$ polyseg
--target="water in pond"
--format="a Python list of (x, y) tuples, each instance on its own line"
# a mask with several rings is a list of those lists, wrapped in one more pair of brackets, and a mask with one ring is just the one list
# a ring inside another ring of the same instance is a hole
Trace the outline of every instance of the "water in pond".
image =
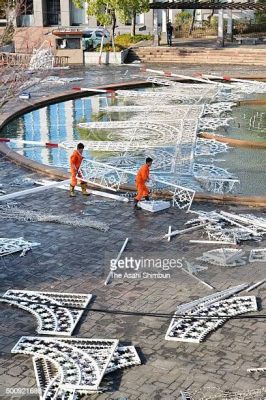
[[(1, 132), (1, 137), (16, 138), (31, 141), (37, 141), (57, 143), (64, 141), (81, 140), (92, 140), (96, 141), (115, 140), (119, 137), (110, 131), (87, 131), (76, 126), (80, 122), (93, 121), (126, 120), (134, 114), (123, 113), (107, 114), (100, 111), (105, 105), (125, 104), (124, 101), (109, 96), (101, 95), (64, 102), (44, 107), (24, 115), (9, 123)], [(239, 178), (242, 183), (236, 188), (235, 193), (264, 195), (266, 184), (266, 171), (265, 150), (233, 148), (226, 153), (219, 154), (209, 158), (214, 160), (214, 164), (229, 171)], [(230, 115), (233, 119), (226, 131), (220, 129), (216, 132), (227, 136), (247, 140), (266, 141), (266, 105), (245, 105), (235, 107)], [(45, 164), (67, 168), (71, 150), (60, 148), (48, 148), (32, 145), (12, 144), (16, 151), (31, 159)], [(108, 157), (116, 156), (117, 153), (86, 151), (84, 156), (99, 161), (104, 160)], [(139, 155), (139, 163), (146, 157), (144, 153)], [(207, 157), (202, 157), (203, 162), (210, 162)]]

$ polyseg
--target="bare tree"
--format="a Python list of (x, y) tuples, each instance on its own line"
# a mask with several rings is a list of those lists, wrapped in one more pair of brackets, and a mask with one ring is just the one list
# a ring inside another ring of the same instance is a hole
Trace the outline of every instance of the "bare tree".
[(0, 53), (0, 110), (6, 104), (24, 91), (28, 90), (35, 85), (38, 84), (47, 77), (54, 64), (54, 57), (48, 42), (44, 42), (38, 49), (34, 50), (32, 54), (27, 55), (18, 53), (17, 54), (7, 53)]
[(0, 38), (0, 47), (7, 43), (12, 42), (12, 41), (16, 26), (18, 17), (22, 15), (27, 13), (27, 1), (25, 0), (0, 0), (0, 9), (5, 16), (6, 18), (6, 26), (3, 33)]
[[(32, 49), (30, 54), (25, 54), (19, 53), (20, 48), (16, 48), (16, 53), (0, 53), (0, 110), (10, 101), (18, 96), (24, 91), (28, 90), (45, 79), (54, 65), (54, 56), (52, 52), (51, 44), (49, 40), (45, 40), (40, 43), (40, 37), (29, 39), (27, 29), (23, 29), (19, 32), (21, 46), (30, 40)], [(7, 20), (7, 24), (3, 35), (0, 39), (0, 48), (2, 43), (6, 43), (7, 39), (13, 41), (17, 18), (28, 11), (27, 7), (28, 3), (27, 0), (0, 0), (0, 9), (4, 10)]]

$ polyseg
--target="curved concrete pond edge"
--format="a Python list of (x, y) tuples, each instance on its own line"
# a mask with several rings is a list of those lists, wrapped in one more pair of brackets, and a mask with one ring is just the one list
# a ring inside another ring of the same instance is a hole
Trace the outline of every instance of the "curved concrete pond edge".
[[(69, 90), (59, 94), (48, 96), (39, 100), (27, 102), (28, 104), (18, 108), (9, 113), (3, 113), (0, 122), (0, 130), (7, 124), (18, 117), (26, 113), (42, 107), (64, 101), (76, 99), (87, 96), (88, 97), (99, 93), (95, 92), (89, 92)], [(59, 168), (47, 166), (27, 158), (17, 153), (11, 149), (4, 143), (0, 143), (0, 153), (2, 153), (4, 157), (21, 166), (39, 173), (53, 178), (65, 180), (69, 178), (69, 174)], [(255, 207), (266, 207), (266, 196), (243, 196), (210, 194), (202, 193), (196, 193), (194, 201), (205, 202), (209, 202), (250, 206)], [(125, 89), (152, 86), (145, 81), (135, 81), (133, 82), (126, 82), (95, 87), (95, 89), (105, 89), (110, 90)], [(128, 190), (134, 190), (134, 186), (125, 186), (121, 189)], [(254, 100), (253, 104), (262, 104), (261, 102)], [(240, 104), (244, 104), (244, 100), (238, 103)]]

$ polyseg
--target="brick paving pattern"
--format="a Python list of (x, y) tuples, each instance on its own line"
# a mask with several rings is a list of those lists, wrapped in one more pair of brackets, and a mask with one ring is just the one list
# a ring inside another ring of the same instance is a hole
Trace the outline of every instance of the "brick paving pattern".
[[(131, 238), (123, 255), (149, 258), (160, 254), (161, 258), (186, 259), (192, 261), (206, 250), (206, 246), (189, 244), (189, 239), (200, 237), (197, 232), (175, 238), (169, 243), (161, 238), (170, 224), (176, 229), (182, 229), (183, 223), (192, 217), (175, 209), (153, 215), (142, 211), (133, 211), (131, 203), (127, 204), (110, 201), (100, 201), (94, 197), (87, 199), (80, 195), (73, 199), (68, 197), (67, 192), (54, 189), (19, 199), (20, 206), (39, 211), (45, 211), (55, 214), (80, 215), (87, 214), (97, 220), (108, 223), (111, 228), (109, 232), (104, 233), (88, 228), (75, 228), (59, 224), (6, 221), (0, 224), (0, 236), (5, 237), (23, 237), (30, 241), (40, 241), (41, 245), (21, 258), (17, 254), (0, 260), (0, 284), (2, 293), (9, 289), (20, 289), (82, 293), (91, 293), (95, 296), (93, 307), (146, 312), (170, 313), (174, 311), (178, 304), (211, 294), (209, 290), (179, 270), (171, 271), (171, 279), (134, 279), (114, 280), (107, 286), (103, 285), (108, 272), (109, 259), (116, 257), (126, 237)], [(111, 375), (105, 379), (109, 391), (89, 398), (105, 399), (177, 399), (182, 389), (191, 388), (194, 392), (205, 387), (216, 387), (226, 390), (236, 391), (260, 388), (266, 384), (265, 377), (247, 374), (247, 368), (265, 366), (265, 322), (261, 320), (231, 320), (200, 344), (164, 341), (164, 337), (170, 320), (143, 316), (126, 316), (87, 312), (83, 317), (75, 332), (76, 337), (91, 338), (116, 338), (125, 344), (131, 343), (137, 347), (143, 364)], [(11, 349), (22, 335), (35, 335), (36, 320), (30, 315), (16, 308), (12, 308), (0, 303), (0, 360), (0, 385), (2, 393), (7, 388), (35, 388), (35, 382), (31, 357), (10, 354)], [(199, 276), (219, 290), (245, 282), (255, 282), (265, 277), (265, 264), (253, 263), (241, 267), (229, 268), (210, 265), (208, 270), (201, 272)], [(25, 170), (10, 163), (2, 158), (0, 163), (1, 183), (9, 192), (23, 189), (23, 184), (18, 187), (9, 186), (17, 176), (35, 176)], [(263, 305), (266, 296), (265, 285), (250, 293), (259, 296)], [(193, 209), (214, 209), (209, 205), (194, 205)], [(240, 246), (246, 250), (253, 248), (254, 242)], [(231, 211), (244, 211), (244, 208), (222, 207)], [(35, 395), (21, 397), (21, 399), (38, 399)], [(263, 248), (263, 242), (255, 245)]]

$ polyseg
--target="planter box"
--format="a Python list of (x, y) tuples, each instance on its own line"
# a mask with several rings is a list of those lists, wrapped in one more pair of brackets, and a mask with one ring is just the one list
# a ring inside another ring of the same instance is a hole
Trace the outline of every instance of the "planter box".
[[(126, 49), (120, 52), (103, 52), (101, 55), (101, 63), (104, 64), (123, 64), (126, 58), (128, 53), (128, 49)], [(84, 52), (84, 64), (99, 64), (100, 54), (100, 52)]]

